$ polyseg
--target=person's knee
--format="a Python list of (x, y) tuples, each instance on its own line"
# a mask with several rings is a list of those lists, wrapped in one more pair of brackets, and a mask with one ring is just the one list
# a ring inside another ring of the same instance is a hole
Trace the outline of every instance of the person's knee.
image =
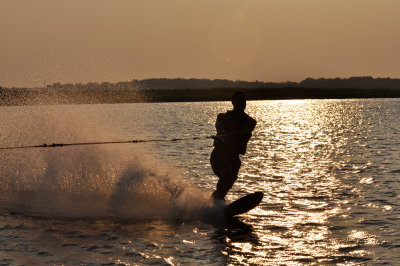
[(217, 190), (221, 192), (226, 194), (232, 187), (236, 179), (234, 176), (227, 176), (224, 178), (220, 178), (217, 184)]

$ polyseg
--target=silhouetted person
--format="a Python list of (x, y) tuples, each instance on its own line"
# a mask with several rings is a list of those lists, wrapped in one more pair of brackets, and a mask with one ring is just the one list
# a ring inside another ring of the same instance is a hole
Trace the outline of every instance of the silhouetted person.
[(241, 163), (239, 156), (239, 154), (244, 155), (246, 152), (247, 144), (256, 125), (256, 120), (252, 118), (244, 112), (246, 105), (246, 96), (244, 92), (240, 91), (233, 92), (232, 98), (233, 110), (218, 114), (216, 124), (217, 135), (214, 138), (214, 148), (211, 154), (210, 160), (213, 171), (219, 178), (216, 189), (211, 196), (214, 200), (225, 200), (226, 195), (233, 185), (237, 178)]

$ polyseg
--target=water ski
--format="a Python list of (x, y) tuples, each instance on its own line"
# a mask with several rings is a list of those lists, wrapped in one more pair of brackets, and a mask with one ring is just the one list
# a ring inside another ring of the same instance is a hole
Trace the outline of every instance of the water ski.
[(249, 211), (259, 205), (262, 200), (263, 196), (263, 192), (254, 192), (243, 197), (225, 206), (225, 214), (227, 218), (228, 218), (241, 214), (245, 213)]

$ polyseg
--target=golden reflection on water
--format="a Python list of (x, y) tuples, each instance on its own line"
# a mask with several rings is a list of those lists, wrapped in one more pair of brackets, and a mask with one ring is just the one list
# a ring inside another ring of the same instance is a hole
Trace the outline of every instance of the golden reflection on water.
[[(339, 258), (344, 255), (343, 250), (362, 239), (364, 245), (377, 245), (376, 237), (361, 231), (339, 232), (332, 231), (339, 223), (348, 218), (354, 203), (349, 201), (345, 195), (363, 197), (360, 189), (348, 180), (356, 176), (372, 164), (363, 154), (365, 149), (363, 133), (368, 131), (371, 126), (368, 116), (362, 106), (348, 104), (344, 101), (329, 100), (301, 100), (289, 101), (251, 102), (248, 107), (248, 112), (259, 121), (249, 149), (249, 154), (244, 158), (242, 178), (238, 180), (245, 189), (262, 190), (266, 195), (261, 206), (250, 213), (248, 218), (256, 220), (255, 230), (263, 233), (257, 236), (264, 247), (261, 251), (263, 259), (258, 258), (257, 263), (269, 263), (276, 264), (288, 262), (330, 262), (329, 258)], [(255, 249), (250, 243), (232, 242), (233, 248), (246, 254)], [(367, 250), (361, 248), (351, 251), (358, 256), (369, 254)], [(373, 177), (366, 177), (356, 183), (371, 184)], [(243, 259), (237, 253), (233, 260), (243, 264)], [(346, 224), (351, 230), (351, 224)], [(347, 233), (347, 237), (340, 234)], [(250, 183), (248, 179), (255, 180)]]

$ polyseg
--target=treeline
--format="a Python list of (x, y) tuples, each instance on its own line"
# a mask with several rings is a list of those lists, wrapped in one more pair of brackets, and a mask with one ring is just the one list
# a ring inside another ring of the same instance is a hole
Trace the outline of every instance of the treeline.
[(345, 79), (338, 78), (332, 79), (327, 79), (323, 78), (317, 79), (308, 78), (299, 83), (298, 87), (309, 88), (327, 88), (338, 89), (343, 88), (352, 89), (356, 88), (357, 89), (400, 89), (400, 79), (382, 78), (375, 78), (368, 76), (364, 77), (353, 77)]
[(171, 90), (176, 89), (204, 89), (227, 88), (240, 88), (244, 89), (265, 88), (286, 88), (290, 87), (307, 88), (333, 88), (338, 89), (342, 88), (361, 89), (371, 89), (375, 88), (386, 89), (400, 89), (400, 79), (382, 78), (374, 78), (366, 75), (366, 77), (336, 78), (332, 79), (320, 78), (318, 79), (308, 78), (300, 82), (271, 82), (231, 80), (223, 79), (186, 79), (178, 78), (172, 79), (162, 78), (158, 78), (138, 80), (134, 79), (133, 81), (113, 83), (106, 82), (100, 83), (92, 82), (84, 84), (65, 84), (55, 83), (45, 88), (61, 89), (121, 89), (158, 90), (167, 89)]
[(30, 88), (27, 89), (17, 88), (8, 89), (4, 88), (0, 90), (0, 105), (28, 105), (51, 104), (85, 104), (108, 103), (117, 103), (140, 102), (147, 102), (146, 96), (141, 94), (141, 91), (136, 89), (118, 89), (118, 90), (110, 88), (100, 89), (91, 89), (85, 88), (79, 89), (57, 88), (59, 89), (47, 88), (34, 89)]
[[(285, 87), (282, 88), (266, 88), (240, 89), (246, 92), (247, 98), (250, 100), (268, 100), (291, 99), (335, 99), (358, 98), (400, 98), (400, 89), (358, 89), (360, 88), (350, 89), (340, 88), (340, 89)], [(143, 91), (142, 95), (146, 97), (150, 102), (171, 102), (194, 101), (230, 101), (232, 93), (238, 88), (217, 88), (215, 89), (176, 89), (172, 90), (164, 89)]]
[(134, 80), (126, 82), (111, 83), (107, 82), (99, 83), (94, 82), (83, 84), (65, 84), (55, 83), (42, 88), (0, 88), (0, 105), (23, 105), (46, 104), (65, 104), (104, 103), (151, 102), (176, 101), (212, 101), (229, 100), (232, 92), (238, 89), (246, 91), (249, 99), (253, 100), (276, 99), (354, 98), (400, 97), (400, 79), (363, 77), (354, 77), (346, 79), (337, 78), (333, 79), (316, 79), (308, 78), (300, 82), (287, 82), (279, 83), (252, 81), (234, 81), (222, 79), (154, 79)]

